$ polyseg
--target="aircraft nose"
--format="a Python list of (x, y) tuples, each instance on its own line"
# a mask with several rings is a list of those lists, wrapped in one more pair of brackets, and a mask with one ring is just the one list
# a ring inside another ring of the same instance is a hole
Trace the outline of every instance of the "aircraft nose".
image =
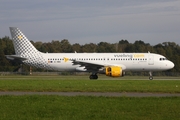
[(168, 65), (170, 69), (174, 68), (174, 66), (175, 66), (173, 62), (170, 61), (169, 65)]

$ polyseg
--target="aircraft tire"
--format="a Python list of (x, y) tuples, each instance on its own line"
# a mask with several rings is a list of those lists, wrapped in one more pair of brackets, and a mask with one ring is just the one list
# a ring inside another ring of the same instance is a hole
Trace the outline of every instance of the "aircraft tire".
[(89, 79), (93, 79), (93, 75), (91, 75), (90, 74)]
[(92, 79), (98, 79), (98, 76), (96, 75), (90, 75), (89, 78)]
[(149, 80), (153, 80), (153, 76), (149, 76)]
[(98, 75), (94, 75), (94, 79), (98, 79)]

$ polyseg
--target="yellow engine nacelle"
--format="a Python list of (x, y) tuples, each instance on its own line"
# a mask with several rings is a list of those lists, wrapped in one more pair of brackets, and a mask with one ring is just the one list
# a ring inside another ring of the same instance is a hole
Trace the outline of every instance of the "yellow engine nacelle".
[(106, 76), (117, 77), (123, 76), (123, 72), (121, 67), (117, 66), (112, 66), (110, 67), (105, 67), (105, 70)]

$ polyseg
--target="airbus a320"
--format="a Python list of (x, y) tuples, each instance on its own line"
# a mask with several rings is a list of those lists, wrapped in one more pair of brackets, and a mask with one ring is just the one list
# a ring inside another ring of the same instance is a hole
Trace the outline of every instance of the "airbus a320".
[(10, 27), (10, 30), (12, 38), (15, 51), (15, 55), (6, 55), (7, 58), (12, 60), (17, 59), (30, 66), (32, 66), (49, 70), (79, 72), (89, 72), (92, 74), (88, 77), (91, 79), (98, 79), (98, 74), (105, 74), (106, 76), (115, 77), (119, 77), (124, 76), (125, 72), (128, 71), (145, 71), (149, 72), (149, 79), (151, 80), (153, 79), (152, 72), (157, 71), (162, 71), (171, 69), (174, 67), (174, 63), (169, 60), (165, 57), (161, 55), (148, 52), (146, 53), (75, 53), (43, 53), (37, 50), (22, 32), (19, 28), (15, 27)]

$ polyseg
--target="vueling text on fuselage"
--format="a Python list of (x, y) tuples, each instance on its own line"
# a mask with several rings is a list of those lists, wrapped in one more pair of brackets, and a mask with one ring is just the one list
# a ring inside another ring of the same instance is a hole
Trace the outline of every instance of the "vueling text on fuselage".
[(114, 57), (123, 57), (132, 58), (134, 56), (131, 54), (115, 54)]
[(143, 54), (115, 54), (114, 57), (118, 57), (131, 58), (144, 58), (146, 56)]

